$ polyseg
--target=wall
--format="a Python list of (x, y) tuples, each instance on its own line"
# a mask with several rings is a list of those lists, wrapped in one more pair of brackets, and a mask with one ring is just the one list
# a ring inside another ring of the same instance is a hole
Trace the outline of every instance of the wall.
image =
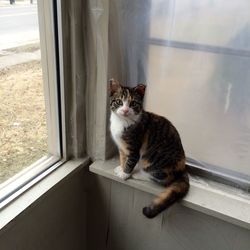
[(153, 197), (152, 195), (135, 189), (114, 181), (92, 174), (88, 178), (90, 186), (88, 191), (88, 208), (87, 249), (90, 250), (153, 250), (216, 250), (248, 250), (250, 247), (250, 231), (236, 226), (177, 204), (164, 213), (152, 220), (146, 219), (142, 214), (142, 207), (150, 202)]
[[(97, 175), (88, 173), (81, 169), (62, 181), (8, 225), (0, 233), (0, 249), (5, 250), (79, 250), (150, 250), (231, 250), (248, 250), (250, 245), (250, 231), (177, 204), (164, 213), (152, 220), (147, 219), (141, 214), (142, 207), (151, 201), (152, 195), (135, 189)], [(87, 183), (87, 187), (83, 187)]]
[(85, 228), (86, 224), (85, 217), (86, 207), (84, 191), (84, 172), (82, 168), (81, 171), (75, 172), (56, 185), (56, 186), (43, 196), (31, 207), (27, 209), (3, 229), (0, 233), (0, 249), (3, 250), (79, 250), (85, 250), (86, 236)]

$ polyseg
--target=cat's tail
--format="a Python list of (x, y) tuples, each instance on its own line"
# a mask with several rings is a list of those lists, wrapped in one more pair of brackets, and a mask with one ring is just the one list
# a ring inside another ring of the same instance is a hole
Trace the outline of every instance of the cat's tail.
[(174, 203), (185, 196), (187, 193), (189, 189), (189, 182), (188, 175), (189, 174), (185, 173), (175, 181), (170, 184), (170, 185), (166, 187), (165, 191), (161, 193), (160, 194), (149, 206), (143, 208), (143, 213), (146, 217), (151, 218), (153, 218), (161, 212), (169, 207)]

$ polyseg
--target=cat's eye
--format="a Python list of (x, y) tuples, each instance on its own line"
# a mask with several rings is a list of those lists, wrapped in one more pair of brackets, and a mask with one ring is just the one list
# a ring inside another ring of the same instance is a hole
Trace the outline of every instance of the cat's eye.
[(117, 105), (122, 105), (123, 103), (121, 99), (117, 99), (116, 102)]
[(133, 101), (130, 102), (130, 107), (135, 107), (139, 104), (137, 102)]

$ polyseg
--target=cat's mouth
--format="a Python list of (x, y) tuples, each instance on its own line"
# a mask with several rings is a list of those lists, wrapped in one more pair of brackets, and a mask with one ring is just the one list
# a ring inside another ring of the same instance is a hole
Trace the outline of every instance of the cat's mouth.
[(131, 114), (127, 112), (117, 112), (118, 115), (125, 117), (129, 117)]

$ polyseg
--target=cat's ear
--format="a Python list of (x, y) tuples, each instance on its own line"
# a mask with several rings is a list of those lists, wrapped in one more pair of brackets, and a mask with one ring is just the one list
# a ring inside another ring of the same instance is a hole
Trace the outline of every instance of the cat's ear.
[(121, 88), (121, 86), (119, 82), (112, 78), (112, 79), (109, 80), (109, 90), (110, 96), (111, 96)]
[(138, 84), (134, 89), (135, 93), (136, 91), (143, 99), (145, 92), (146, 86), (143, 84)]

